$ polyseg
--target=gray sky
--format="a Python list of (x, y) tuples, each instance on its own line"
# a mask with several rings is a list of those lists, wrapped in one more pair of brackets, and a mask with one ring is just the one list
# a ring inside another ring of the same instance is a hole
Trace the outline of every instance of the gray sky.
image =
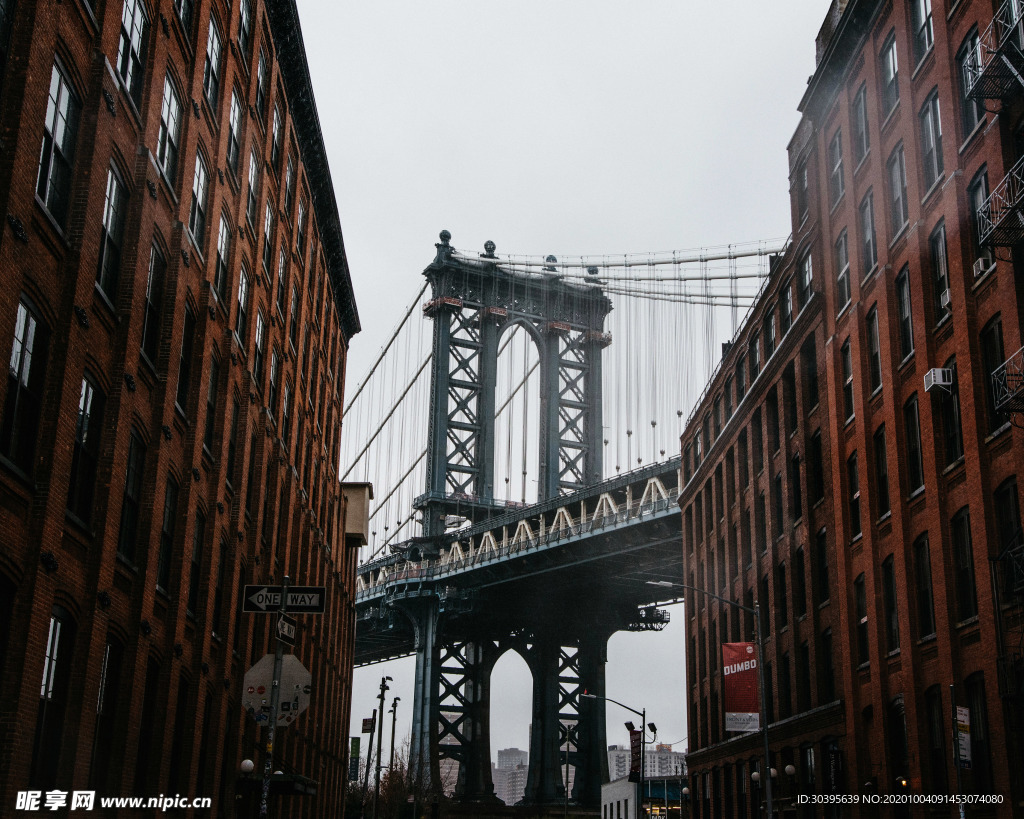
[[(797, 105), (814, 66), (814, 38), (828, 8), (826, 0), (724, 3), (651, 0), (612, 3), (603, 0), (422, 2), (304, 0), (300, 5), (302, 25), (363, 331), (352, 343), (347, 388), (354, 389), (421, 283), (421, 271), (432, 259), (439, 230), (450, 229), (454, 247), (475, 253), (491, 238), (501, 253), (618, 254), (693, 248), (785, 236), (790, 230), (786, 146), (798, 122)], [(609, 643), (608, 695), (647, 712), (665, 742), (686, 737), (683, 684), (683, 610), (676, 606), (671, 626), (659, 634), (616, 634)], [(494, 670), (491, 754), (504, 747), (528, 748), (531, 684), (523, 660), (507, 654)], [(374, 707), (381, 675), (395, 677), (387, 700), (400, 695), (398, 737), (408, 736), (412, 697), (412, 659), (356, 670), (351, 734)], [(608, 707), (608, 743), (626, 743), (626, 711)]]

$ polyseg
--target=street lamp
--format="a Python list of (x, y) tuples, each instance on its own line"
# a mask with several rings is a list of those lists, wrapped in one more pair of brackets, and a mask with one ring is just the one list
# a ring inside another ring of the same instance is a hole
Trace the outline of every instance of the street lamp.
[[(688, 584), (662, 580), (660, 581), (647, 581), (647, 585), (668, 588), (686, 589), (707, 596), (753, 615), (755, 636), (758, 650), (758, 673), (760, 696), (760, 719), (765, 767), (772, 774), (765, 779), (765, 789), (767, 813), (769, 817), (773, 816), (772, 779), (776, 771), (770, 767), (770, 755), (765, 695), (766, 687), (764, 676), (764, 650), (760, 627), (760, 614), (759, 604), (755, 602), (752, 608)], [(751, 778), (757, 783), (759, 777), (755, 771)]]
[[(643, 784), (644, 778), (644, 749), (647, 726), (645, 708), (639, 711), (631, 707), (609, 697), (590, 694), (585, 691), (579, 695), (584, 698), (607, 701), (615, 704), (640, 717), (641, 721), (640, 764), (636, 813), (637, 819), (641, 819), (642, 815)], [(626, 721), (625, 726), (631, 733), (635, 731), (635, 727), (631, 721)]]
[[(373, 819), (377, 819), (380, 788), (381, 768), (381, 751), (384, 716), (384, 705), (385, 695), (389, 688), (386, 682), (393, 681), (393, 678), (389, 676), (383, 676), (381, 680), (379, 697), (380, 705), (379, 712), (381, 717), (378, 724), (376, 771), (374, 800), (372, 813)], [(368, 758), (368, 765), (370, 761)]]
[(689, 817), (689, 804), (690, 790), (688, 786), (684, 786), (681, 790), (681, 814), (683, 811), (683, 805), (685, 805), (685, 815)]

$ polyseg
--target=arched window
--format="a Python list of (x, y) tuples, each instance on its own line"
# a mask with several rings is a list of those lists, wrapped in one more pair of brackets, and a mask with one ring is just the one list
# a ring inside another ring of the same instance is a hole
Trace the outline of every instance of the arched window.
[(64, 731), (75, 636), (75, 624), (69, 612), (60, 605), (54, 605), (52, 609), (44, 658), (29, 784), (35, 788), (51, 788), (56, 785), (62, 749), (73, 744), (65, 742)]

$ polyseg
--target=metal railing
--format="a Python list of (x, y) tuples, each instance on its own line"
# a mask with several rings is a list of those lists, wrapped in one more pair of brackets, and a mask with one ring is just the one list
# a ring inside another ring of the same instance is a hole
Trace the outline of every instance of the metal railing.
[(1024, 202), (1024, 156), (1022, 156), (1004, 177), (977, 211), (979, 238), (979, 243), (1006, 246), (1012, 245), (1024, 237), (1024, 220), (1021, 207)]
[(992, 372), (991, 379), (996, 409), (1001, 412), (1024, 412), (1024, 348), (1021, 348), (1002, 365)]
[(963, 64), (963, 71), (966, 96), (974, 98), (1001, 98), (1017, 83), (1021, 82), (1019, 74), (1021, 63), (1021, 48), (1024, 43), (1024, 2), (1020, 0), (1004, 0), (996, 12), (987, 28), (979, 34), (979, 46), (967, 54)]

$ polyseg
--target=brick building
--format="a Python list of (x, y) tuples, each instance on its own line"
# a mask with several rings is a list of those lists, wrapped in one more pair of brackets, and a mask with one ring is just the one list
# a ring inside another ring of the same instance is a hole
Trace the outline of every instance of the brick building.
[[(957, 792), (952, 705), (969, 707), (971, 768), (961, 770), (963, 792), (1000, 795), (1002, 804), (971, 806), (973, 815), (1011, 816), (1024, 806), (1022, 732), (1022, 602), (1024, 598), (1018, 474), (1024, 467), (1024, 434), (1011, 424), (1018, 353), (1022, 343), (1021, 233), (1014, 233), (1021, 190), (1004, 182), (1023, 149), (1024, 88), (1004, 66), (1023, 67), (1018, 7), (977, 1), (833, 2), (817, 40), (817, 65), (800, 105), (802, 120), (789, 146), (793, 234), (684, 431), (683, 554), (687, 583), (752, 607), (758, 601), (765, 644), (766, 702), (776, 807), (791, 810), (799, 792), (948, 794)], [(692, 805), (698, 817), (755, 816), (764, 795), (750, 777), (764, 772), (761, 737), (724, 732), (720, 642), (754, 639), (752, 616), (701, 595), (688, 595), (689, 764)]]
[(20, 790), (94, 790), (100, 796), (177, 794), (213, 798), (213, 816), (234, 816), (239, 763), (246, 756), (262, 764), (259, 729), (240, 709), (243, 672), (272, 647), (269, 617), (239, 613), (243, 584), (281, 581), (327, 586), (327, 614), (302, 618), (295, 653), (313, 674), (313, 706), (295, 724), (279, 732), (273, 767), (319, 782), (319, 795), (280, 801), (280, 816), (340, 816), (344, 778), (353, 646), (354, 549), (347, 549), (345, 503), (336, 475), (346, 351), (359, 323), (294, 0), (68, 0), (60, 5), (18, 0), (0, 4), (0, 196), (5, 219), (0, 236), (0, 353), (11, 363), (0, 396), (0, 814), (9, 815)]

